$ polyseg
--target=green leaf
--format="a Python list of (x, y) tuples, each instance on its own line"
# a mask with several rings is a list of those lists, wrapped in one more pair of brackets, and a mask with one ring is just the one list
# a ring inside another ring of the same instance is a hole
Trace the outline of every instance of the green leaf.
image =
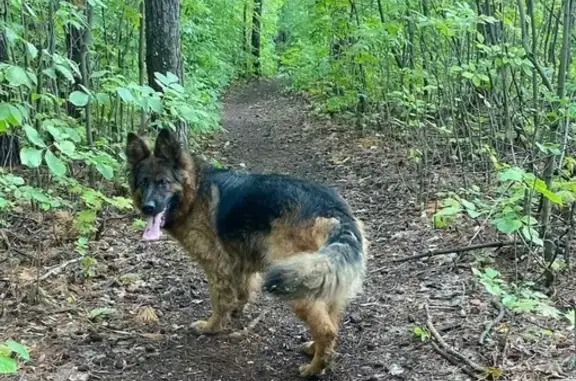
[(549, 190), (546, 184), (543, 180), (539, 179), (536, 179), (533, 184), (534, 185), (534, 189), (543, 195), (551, 201), (557, 204), (561, 205), (562, 203), (562, 198), (553, 192)]
[(26, 109), (18, 107), (10, 103), (2, 102), (0, 105), (0, 121), (4, 122), (7, 127), (9, 124), (13, 126), (17, 126), (21, 125), (27, 115)]
[(51, 171), (55, 176), (60, 177), (64, 176), (66, 173), (66, 167), (60, 158), (56, 157), (50, 150), (46, 150), (46, 152), (44, 158), (46, 162)]
[(12, 29), (6, 26), (3, 26), (4, 31), (6, 38), (8, 41), (10, 45), (12, 45), (17, 41), (19, 37), (17, 33)]
[(518, 230), (522, 226), (522, 222), (518, 219), (504, 218), (500, 218), (494, 221), (494, 222), (497, 229), (503, 233), (508, 234), (512, 233)]
[(117, 92), (118, 94), (124, 102), (131, 103), (135, 101), (135, 100), (132, 94), (129, 89), (125, 88), (126, 87), (122, 87), (117, 90)]
[(467, 208), (467, 212), (470, 217), (470, 218), (475, 219), (482, 215), (482, 213), (476, 210), (468, 209)]
[(476, 205), (468, 200), (462, 199), (460, 201), (463, 206), (467, 209), (472, 210), (476, 210)]
[(484, 273), (488, 278), (493, 279), (497, 278), (499, 276), (499, 272), (493, 268), (492, 268), (489, 267), (484, 270)]
[(524, 224), (529, 225), (536, 225), (538, 222), (539, 221), (535, 218), (531, 216), (523, 216), (521, 220)]
[(10, 112), (10, 116), (9, 121), (12, 125), (17, 126), (21, 125), (24, 119), (24, 115), (23, 114), (19, 108), (9, 103), (8, 107)]
[(117, 312), (115, 309), (111, 308), (104, 307), (102, 308), (97, 308), (90, 310), (88, 314), (88, 319), (93, 320), (99, 317), (105, 317), (116, 314)]
[(185, 88), (181, 85), (178, 83), (174, 83), (170, 85), (170, 89), (174, 90), (175, 91), (180, 93), (184, 93), (185, 92)]
[(129, 209), (133, 207), (133, 203), (132, 199), (124, 197), (118, 196), (116, 196), (111, 199), (107, 200), (115, 207), (121, 209)]
[(22, 67), (16, 66), (10, 66), (6, 71), (6, 78), (10, 84), (10, 85), (14, 86), (18, 86), (25, 85), (29, 87), (31, 86), (30, 80), (26, 72)]
[(506, 168), (505, 170), (498, 173), (498, 178), (502, 181), (522, 181), (525, 172), (520, 168), (516, 167)]
[(107, 180), (111, 180), (113, 178), (114, 174), (113, 168), (108, 165), (101, 163), (97, 162), (95, 166), (96, 166), (96, 168)]
[(17, 353), (21, 359), (28, 361), (30, 358), (29, 353), (26, 347), (12, 340), (8, 340), (4, 343), (11, 351)]
[(83, 107), (87, 105), (89, 100), (89, 95), (81, 91), (75, 91), (71, 93), (69, 97), (69, 101), (73, 104), (78, 107)]
[(36, 129), (29, 125), (24, 125), (24, 129), (27, 137), (30, 142), (37, 146), (44, 148), (46, 148), (46, 145)]
[(108, 94), (104, 93), (97, 93), (96, 95), (96, 99), (99, 103), (106, 104), (110, 104), (110, 97)]
[(13, 359), (9, 357), (3, 356), (0, 355), (0, 374), (13, 374), (17, 372), (18, 368), (17, 362)]
[(62, 65), (55, 65), (56, 70), (58, 71), (67, 78), (70, 82), (74, 82), (75, 80), (73, 75), (71, 71), (66, 67)]
[(22, 164), (23, 164), (31, 168), (35, 168), (39, 167), (42, 161), (42, 150), (36, 148), (30, 147), (25, 147), (20, 150), (20, 157)]
[(98, 78), (102, 77), (108, 73), (110, 73), (111, 72), (107, 70), (103, 70), (101, 71), (97, 71), (91, 74), (90, 78)]
[(465, 78), (470, 79), (474, 77), (474, 74), (466, 71), (462, 73), (462, 76)]
[(38, 53), (38, 49), (32, 44), (28, 42), (26, 42), (26, 51), (28, 55), (31, 59), (35, 59), (37, 57)]
[(527, 226), (523, 226), (521, 230), (521, 233), (524, 238), (525, 239), (529, 242), (531, 242), (538, 246), (543, 246), (543, 241), (540, 237), (538, 231), (531, 227)]
[(35, 188), (27, 192), (26, 195), (29, 199), (35, 200), (41, 203), (46, 203), (46, 204), (50, 202), (50, 199), (42, 190)]
[(63, 141), (55, 143), (56, 147), (63, 153), (69, 156), (73, 154), (75, 150), (75, 144), (68, 140), (63, 140)]
[(481, 80), (479, 76), (475, 75), (472, 78), (472, 83), (477, 87), (479, 87), (481, 84)]
[(155, 98), (149, 98), (148, 100), (148, 104), (151, 110), (156, 113), (161, 113), (163, 108), (163, 104), (162, 103), (159, 99)]

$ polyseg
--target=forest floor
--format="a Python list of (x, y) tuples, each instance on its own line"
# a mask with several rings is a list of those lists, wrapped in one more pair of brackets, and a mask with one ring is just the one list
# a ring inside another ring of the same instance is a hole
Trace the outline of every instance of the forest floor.
[[(426, 318), (423, 306), (428, 305), (433, 324), (452, 348), (484, 366), (503, 368), (502, 380), (541, 380), (563, 376), (558, 364), (572, 352), (572, 339), (530, 332), (527, 322), (510, 324), (499, 323), (483, 346), (477, 343), (485, 325), (498, 315), (483, 287), (478, 284), (469, 268), (477, 256), (442, 255), (395, 264), (385, 262), (440, 248), (466, 246), (475, 231), (464, 229), (435, 230), (430, 224), (430, 212), (416, 201), (417, 176), (406, 163), (407, 148), (372, 133), (362, 136), (352, 127), (313, 117), (308, 103), (298, 95), (284, 93), (280, 82), (263, 80), (232, 88), (225, 97), (223, 131), (206, 144), (203, 153), (231, 167), (259, 171), (276, 171), (327, 182), (339, 189), (368, 228), (371, 255), (364, 293), (350, 305), (343, 319), (336, 360), (322, 380), (468, 380), (472, 378), (440, 356), (427, 341), (416, 338), (412, 329), (425, 326)], [(140, 381), (179, 380), (265, 381), (298, 380), (298, 366), (308, 360), (297, 348), (308, 339), (307, 329), (284, 304), (263, 294), (244, 316), (233, 322), (234, 330), (251, 324), (251, 332), (238, 338), (229, 335), (195, 336), (189, 329), (190, 323), (209, 314), (209, 302), (204, 274), (185, 254), (179, 246), (168, 239), (152, 244), (140, 241), (141, 231), (131, 226), (131, 218), (110, 217), (98, 240), (89, 250), (99, 262), (94, 277), (84, 278), (77, 262), (58, 273), (59, 264), (75, 258), (72, 242), (56, 242), (52, 235), (56, 222), (30, 215), (22, 222), (13, 221), (15, 229), (4, 232), (18, 260), (0, 266), (0, 298), (3, 308), (0, 327), (0, 339), (13, 338), (32, 346), (32, 358), (19, 375), (7, 380), (105, 380)], [(29, 254), (38, 238), (45, 242), (42, 254)], [(146, 307), (152, 307), (158, 318), (146, 313)]]

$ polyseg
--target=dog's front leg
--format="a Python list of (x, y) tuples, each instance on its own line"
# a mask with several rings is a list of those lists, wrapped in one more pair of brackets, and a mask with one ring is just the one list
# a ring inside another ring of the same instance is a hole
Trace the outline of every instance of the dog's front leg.
[(231, 313), (237, 306), (238, 302), (237, 291), (232, 281), (232, 277), (223, 275), (211, 274), (208, 278), (208, 284), (212, 311), (212, 315), (206, 320), (199, 320), (192, 324), (192, 328), (197, 334), (210, 333), (216, 333), (222, 331), (230, 320)]

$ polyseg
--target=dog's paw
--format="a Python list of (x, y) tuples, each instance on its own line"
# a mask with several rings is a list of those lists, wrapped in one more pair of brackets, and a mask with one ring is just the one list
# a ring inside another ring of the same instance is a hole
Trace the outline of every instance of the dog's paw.
[(204, 320), (200, 320), (195, 322), (190, 327), (193, 332), (194, 333), (198, 335), (210, 333), (213, 333), (213, 328), (209, 323), (208, 321)]
[(248, 308), (248, 304), (243, 304), (234, 309), (231, 314), (233, 316), (231, 317), (237, 318), (242, 316), (246, 313)]
[(312, 356), (315, 354), (315, 342), (313, 341), (309, 341), (302, 344), (301, 349), (302, 352), (307, 355)]
[(320, 374), (324, 373), (324, 369), (318, 367), (311, 364), (306, 364), (301, 366), (300, 365), (299, 369), (301, 377), (308, 377), (322, 375)]

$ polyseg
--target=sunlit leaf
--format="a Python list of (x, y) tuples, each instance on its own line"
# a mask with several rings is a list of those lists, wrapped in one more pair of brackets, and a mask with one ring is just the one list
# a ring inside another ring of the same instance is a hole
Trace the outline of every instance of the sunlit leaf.
[(26, 347), (12, 340), (6, 340), (5, 344), (11, 351), (17, 354), (23, 360), (29, 360), (30, 358), (28, 350)]
[(0, 355), (0, 374), (12, 374), (17, 372), (18, 371), (18, 367), (17, 362), (13, 359), (9, 357), (3, 356)]
[(114, 176), (114, 173), (113, 168), (108, 165), (98, 162), (95, 165), (97, 169), (107, 180), (111, 180)]
[(10, 66), (6, 71), (6, 78), (12, 86), (18, 86), (25, 85), (31, 88), (31, 82), (26, 72), (22, 67), (16, 66)]
[(66, 173), (66, 167), (62, 161), (61, 159), (56, 156), (48, 149), (45, 154), (44, 158), (50, 170), (55, 176), (60, 177), (64, 176)]
[(20, 150), (20, 157), (22, 164), (27, 166), (31, 168), (36, 168), (41, 165), (42, 159), (42, 150), (36, 148), (30, 147), (25, 147)]
[(74, 91), (70, 94), (69, 99), (69, 101), (73, 104), (78, 107), (83, 107), (87, 105), (89, 100), (89, 95), (84, 92), (80, 91)]
[(68, 140), (63, 140), (63, 141), (55, 143), (56, 147), (63, 153), (70, 156), (74, 153), (75, 149), (75, 144)]
[(25, 125), (24, 128), (27, 137), (29, 141), (37, 146), (44, 148), (46, 147), (46, 145), (36, 129), (29, 125)]

